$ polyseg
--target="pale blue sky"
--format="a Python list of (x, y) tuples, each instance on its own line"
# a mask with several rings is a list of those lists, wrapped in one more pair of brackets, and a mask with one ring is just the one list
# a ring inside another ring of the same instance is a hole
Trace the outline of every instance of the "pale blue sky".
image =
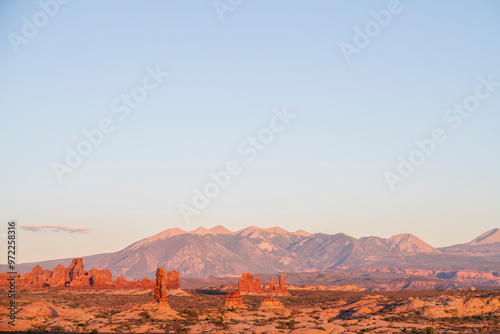
[[(465, 242), (500, 224), (500, 158), (500, 87), (455, 131), (442, 120), (445, 110), (474, 92), (480, 75), (500, 81), (500, 4), (496, 1), (400, 1), (401, 12), (348, 64), (338, 44), (353, 43), (356, 27), (362, 28), (373, 19), (370, 12), (385, 9), (390, 1), (243, 1), (221, 21), (210, 1), (74, 1), (60, 6), (58, 13), (16, 52), (9, 41), (9, 33), (22, 34), (24, 16), (30, 20), (42, 9), (37, 1), (8, 1), (0, 3), (0, 221), (15, 218), (22, 225), (59, 225), (91, 228), (89, 233), (20, 231), (20, 262), (116, 251), (142, 238), (176, 226), (187, 230), (221, 224), (234, 231), (250, 225), (330, 233), (343, 232), (356, 237), (374, 235), (385, 237), (404, 232), (413, 233), (436, 247)], [(442, 127), (450, 137), (393, 193), (385, 182), (384, 172), (397, 169), (398, 155), (408, 156), (415, 148), (414, 140), (428, 137), (435, 127)], [(194, 187), (202, 188), (209, 180), (209, 171), (222, 169), (232, 159), (242, 162), (242, 173), (188, 224), (179, 213), (179, 203), (191, 204)], [(83, 139), (82, 130), (96, 127), (103, 118), (111, 119), (116, 129), (60, 184), (51, 166), (53, 161), (64, 162), (67, 145), (74, 147)], [(237, 152), (237, 145), (266, 126), (273, 115), (272, 109), (286, 106), (297, 118), (249, 164)], [(169, 72), (169, 76), (123, 121), (110, 108), (112, 102), (142, 82), (148, 66)]]

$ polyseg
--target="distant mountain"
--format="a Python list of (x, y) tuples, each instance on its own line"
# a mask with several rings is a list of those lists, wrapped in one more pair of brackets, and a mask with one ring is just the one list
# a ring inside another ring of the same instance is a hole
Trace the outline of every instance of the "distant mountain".
[(453, 254), (465, 256), (488, 257), (500, 257), (500, 228), (496, 228), (482, 234), (468, 243), (455, 245), (448, 247), (440, 248), (441, 252), (448, 254)]
[(500, 230), (499, 228), (495, 228), (481, 235), (470, 242), (467, 244), (472, 245), (480, 245), (491, 244), (495, 243), (500, 242)]
[[(253, 226), (234, 232), (220, 225), (210, 229), (201, 227), (189, 232), (176, 228), (166, 230), (148, 238), (143, 239), (118, 252), (83, 257), (86, 268), (110, 269), (113, 275), (123, 275), (129, 279), (134, 278), (153, 277), (157, 267), (164, 267), (170, 270), (176, 269), (185, 277), (239, 276), (244, 272), (274, 273), (279, 272), (329, 271), (341, 266), (426, 269), (433, 270), (497, 270), (500, 266), (500, 242), (496, 242), (500, 233), (497, 229), (488, 232), (466, 244), (437, 249), (411, 234), (399, 234), (387, 239), (373, 236), (357, 239), (342, 233), (332, 235), (321, 233), (312, 234), (302, 230), (290, 232), (279, 227), (267, 228), (260, 228)], [(67, 266), (72, 259), (61, 259), (39, 263), (45, 269), (52, 269), (59, 263)], [(36, 264), (23, 264), (16, 266), (20, 272), (30, 271)], [(2, 265), (0, 271), (7, 271), (6, 265)]]
[(388, 239), (393, 242), (396, 249), (402, 251), (418, 252), (427, 253), (441, 253), (440, 251), (426, 243), (420, 239), (410, 234), (399, 234), (392, 237)]

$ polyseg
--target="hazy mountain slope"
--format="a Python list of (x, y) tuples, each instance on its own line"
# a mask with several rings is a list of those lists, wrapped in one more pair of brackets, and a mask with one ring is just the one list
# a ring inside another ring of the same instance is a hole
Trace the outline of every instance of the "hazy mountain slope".
[(500, 242), (500, 230), (499, 228), (495, 228), (481, 235), (470, 242), (467, 244), (472, 245), (480, 245), (491, 244), (495, 243)]
[(452, 254), (464, 256), (487, 257), (500, 257), (500, 229), (496, 228), (483, 233), (479, 236), (468, 243), (455, 245), (447, 247), (439, 248), (440, 251), (447, 254)]
[(410, 234), (399, 234), (392, 237), (388, 239), (393, 242), (396, 250), (409, 252), (428, 253), (440, 253), (440, 251), (426, 243), (420, 239)]
[(141, 277), (145, 275), (152, 276), (157, 268), (161, 266), (166, 268), (179, 270), (184, 276), (197, 277), (203, 277), (210, 276), (210, 273), (221, 273), (225, 275), (237, 275), (247, 268), (258, 270), (260, 266), (249, 263), (213, 240), (212, 235), (183, 234), (164, 239), (158, 239), (141, 247), (131, 246), (113, 256), (103, 256), (93, 261), (92, 266), (109, 268), (114, 273), (119, 273), (129, 277)]
[(333, 235), (318, 233), (306, 238), (290, 248), (291, 250), (302, 258), (302, 266), (303, 270), (313, 269), (324, 270), (344, 263), (346, 259), (356, 251), (360, 252), (362, 250), (358, 246), (360, 242), (356, 239), (341, 233)]
[[(262, 272), (266, 273), (308, 271), (329, 271), (339, 266), (358, 267), (376, 267), (445, 270), (489, 270), (497, 271), (500, 266), (500, 242), (492, 243), (500, 233), (497, 229), (489, 231), (467, 244), (436, 249), (411, 234), (399, 234), (387, 239), (372, 236), (357, 239), (342, 233), (332, 235), (321, 233), (311, 234), (304, 231), (290, 232), (278, 227), (262, 229), (254, 226), (235, 232), (229, 230), (222, 226), (217, 226), (211, 229), (199, 228), (189, 233), (180, 229), (170, 229), (139, 241), (118, 252), (95, 255), (84, 257), (85, 268), (110, 269), (114, 276), (123, 275), (128, 278), (154, 277), (155, 269), (161, 266), (169, 270), (177, 269), (183, 277), (239, 276), (244, 272)], [(71, 259), (61, 259), (39, 263), (45, 269), (52, 269), (58, 264), (69, 265)], [(30, 271), (36, 264), (21, 264), (16, 267), (20, 273)], [(7, 271), (6, 265), (1, 265), (0, 271)]]

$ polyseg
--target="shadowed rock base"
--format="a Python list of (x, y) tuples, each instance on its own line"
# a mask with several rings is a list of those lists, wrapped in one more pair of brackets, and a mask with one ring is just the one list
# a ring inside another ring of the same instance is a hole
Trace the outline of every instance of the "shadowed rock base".
[(264, 310), (268, 310), (273, 309), (271, 310), (280, 309), (284, 309), (284, 308), (279, 298), (275, 298), (268, 296), (264, 296), (261, 301), (261, 304), (259, 309)]
[(143, 305), (145, 311), (146, 311), (154, 318), (162, 318), (177, 315), (177, 312), (173, 311), (169, 306), (167, 294), (166, 289), (166, 277), (167, 271), (163, 268), (158, 268), (156, 272), (156, 283), (153, 291), (154, 293), (154, 300), (151, 302)]
[(154, 301), (144, 304), (143, 304), (141, 308), (148, 312), (150, 316), (156, 319), (162, 319), (166, 317), (176, 317), (178, 313), (170, 308), (168, 302), (160, 301), (161, 302), (155, 301)]
[(242, 298), (238, 290), (236, 290), (232, 292), (228, 292), (226, 296), (225, 305), (226, 308), (245, 308), (244, 304), (243, 303)]
[(250, 273), (243, 273), (238, 282), (238, 292), (242, 295), (266, 295), (270, 294), (282, 296), (289, 296), (290, 294), (285, 284), (285, 277), (282, 273), (279, 278), (279, 284), (277, 287), (276, 285), (274, 277), (271, 277), (269, 285), (263, 286), (260, 281), (258, 277), (253, 278), (253, 275)]

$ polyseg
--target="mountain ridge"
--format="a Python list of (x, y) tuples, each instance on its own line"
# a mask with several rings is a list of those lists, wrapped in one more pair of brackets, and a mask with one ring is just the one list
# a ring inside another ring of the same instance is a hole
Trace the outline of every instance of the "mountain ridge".
[(476, 245), (481, 244), (490, 244), (500, 242), (500, 231), (499, 227), (494, 229), (490, 230), (482, 234), (468, 243), (466, 244), (472, 244)]
[[(219, 225), (209, 229), (201, 227), (189, 232), (178, 228), (169, 229), (138, 241), (117, 252), (100, 254), (84, 257), (84, 263), (91, 267), (110, 270), (115, 275), (123, 275), (128, 278), (140, 278), (153, 275), (157, 267), (164, 267), (178, 270), (183, 277), (237, 276), (246, 271), (267, 273), (314, 271), (330, 271), (340, 266), (357, 267), (386, 267), (395, 268), (463, 270), (461, 269), (490, 270), (500, 267), (500, 243), (483, 244), (495, 239), (499, 229), (490, 230), (475, 239), (477, 243), (456, 245), (446, 248), (435, 248), (410, 233), (397, 234), (389, 238), (383, 238), (374, 236), (355, 238), (343, 233), (332, 234), (320, 233), (310, 233), (302, 230), (291, 232), (279, 227), (263, 228), (252, 226), (236, 231), (231, 231), (223, 226)], [(44, 268), (50, 269), (59, 263), (65, 264), (71, 259), (63, 259), (40, 262)], [(26, 272), (31, 270), (33, 264), (19, 264), (18, 270)], [(0, 265), (0, 271), (6, 271), (6, 265)]]

